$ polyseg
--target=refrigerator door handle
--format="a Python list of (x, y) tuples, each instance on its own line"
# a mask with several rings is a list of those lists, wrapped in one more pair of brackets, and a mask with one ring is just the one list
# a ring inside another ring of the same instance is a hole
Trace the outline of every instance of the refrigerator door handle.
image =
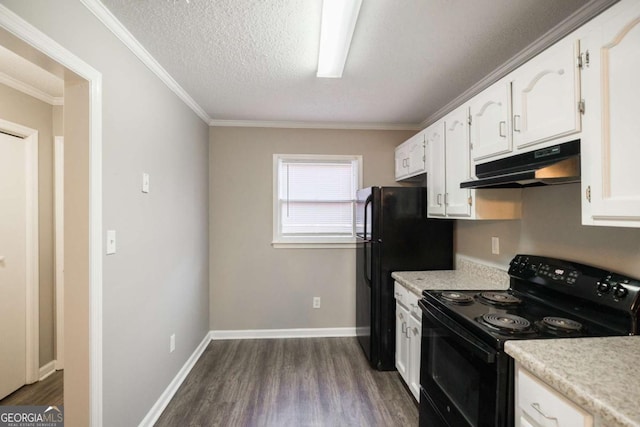
[(367, 235), (367, 214), (368, 210), (367, 209), (368, 205), (372, 203), (372, 194), (366, 198), (364, 209), (364, 248), (363, 246), (364, 252), (364, 261), (363, 265), (364, 269), (363, 275), (368, 286), (371, 287), (371, 278), (369, 274), (369, 266), (367, 254), (367, 245), (372, 241)]

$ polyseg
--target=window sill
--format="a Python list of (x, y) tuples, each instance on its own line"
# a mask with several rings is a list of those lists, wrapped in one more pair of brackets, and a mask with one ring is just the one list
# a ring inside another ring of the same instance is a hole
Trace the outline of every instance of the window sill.
[(351, 249), (356, 248), (356, 244), (355, 240), (338, 242), (322, 241), (317, 242), (311, 241), (273, 241), (272, 245), (274, 249)]

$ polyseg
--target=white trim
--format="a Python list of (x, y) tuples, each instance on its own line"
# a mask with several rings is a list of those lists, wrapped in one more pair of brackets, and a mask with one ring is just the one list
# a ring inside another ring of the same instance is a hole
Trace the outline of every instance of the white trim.
[(212, 330), (210, 333), (212, 340), (252, 339), (270, 339), (293, 338), (331, 337), (351, 337), (356, 336), (356, 327), (343, 327), (341, 328), (311, 328), (289, 329), (269, 329), (247, 330)]
[(324, 122), (302, 121), (271, 121), (249, 120), (221, 120), (213, 119), (209, 121), (209, 126), (216, 127), (249, 127), (272, 128), (309, 129), (325, 129), (348, 130), (407, 130), (416, 131), (422, 129), (421, 124), (403, 123), (378, 123), (356, 122)]
[(25, 185), (26, 201), (25, 205), (26, 219), (25, 239), (26, 243), (26, 299), (25, 303), (26, 313), (26, 383), (28, 384), (38, 381), (39, 365), (39, 228), (38, 221), (39, 217), (38, 204), (38, 131), (0, 118), (0, 129), (22, 138), (25, 145)]
[(620, 0), (590, 0), (582, 7), (566, 18), (510, 59), (504, 63), (468, 89), (432, 114), (420, 123), (420, 129), (424, 129), (467, 101), (516, 69), (552, 45), (576, 30), (588, 21), (592, 19)]
[(153, 426), (169, 403), (181, 385), (206, 349), (211, 340), (211, 332), (208, 332), (195, 350), (158, 399), (141, 422), (140, 422), (139, 426), (144, 427), (149, 426)]
[(55, 275), (55, 285), (56, 317), (55, 321), (56, 347), (56, 370), (60, 370), (64, 369), (64, 138), (57, 135), (54, 139), (54, 231), (55, 250), (54, 253)]
[(16, 79), (4, 73), (0, 72), (0, 83), (33, 97), (48, 104), (59, 106), (63, 105), (63, 97), (55, 97), (41, 90)]
[(80, 0), (116, 37), (140, 59), (142, 63), (146, 66), (172, 91), (206, 123), (210, 122), (211, 118), (197, 103), (173, 78), (147, 50), (143, 46), (111, 12), (111, 11), (98, 0)]
[(51, 361), (45, 365), (39, 368), (39, 381), (41, 381), (45, 379), (57, 371), (56, 367), (57, 365), (56, 360)]
[(89, 295), (89, 310), (90, 316), (89, 329), (90, 363), (89, 384), (90, 426), (95, 427), (102, 427), (103, 396), (102, 359), (102, 210), (102, 76), (99, 72), (42, 32), (17, 15), (5, 6), (0, 4), (0, 26), (89, 82), (90, 87), (89, 116), (90, 133), (88, 142), (90, 151), (89, 160), (89, 235)]

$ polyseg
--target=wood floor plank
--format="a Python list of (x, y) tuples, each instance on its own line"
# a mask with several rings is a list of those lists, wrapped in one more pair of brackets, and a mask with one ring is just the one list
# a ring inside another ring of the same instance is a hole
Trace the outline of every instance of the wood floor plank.
[(63, 406), (63, 371), (57, 371), (43, 380), (35, 383), (24, 386), (0, 401), (0, 406)]
[(402, 384), (397, 372), (379, 372), (370, 368), (355, 338), (310, 338), (300, 339), (218, 341), (211, 342), (155, 425), (160, 427), (187, 426), (332, 426), (418, 426), (418, 409), (408, 391)]

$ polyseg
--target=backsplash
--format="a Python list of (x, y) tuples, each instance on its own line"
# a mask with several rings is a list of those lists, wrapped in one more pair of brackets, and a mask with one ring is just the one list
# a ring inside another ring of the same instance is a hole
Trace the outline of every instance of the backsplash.
[[(455, 231), (456, 247), (456, 255), (506, 267), (516, 253), (526, 253), (550, 256), (589, 264), (640, 278), (640, 229), (630, 228), (581, 226), (581, 209), (580, 202), (581, 192), (579, 184), (568, 184), (559, 186), (527, 188), (523, 190), (523, 216), (521, 220), (505, 221), (456, 221)], [(494, 256), (491, 252), (491, 237), (500, 237), (500, 254)]]

